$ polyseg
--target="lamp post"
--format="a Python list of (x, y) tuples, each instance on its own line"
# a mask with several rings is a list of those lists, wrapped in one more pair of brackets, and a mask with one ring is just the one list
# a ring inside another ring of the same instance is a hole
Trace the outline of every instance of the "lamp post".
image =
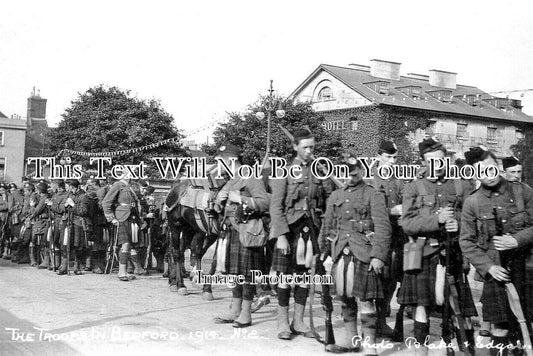
[[(273, 80), (270, 80), (270, 84), (268, 101), (266, 107), (267, 114), (261, 111), (257, 112), (255, 115), (259, 120), (263, 120), (266, 115), (267, 119), (267, 137), (266, 150), (265, 157), (263, 161), (263, 166), (268, 158), (270, 152), (271, 130), (271, 124), (272, 112), (274, 111), (273, 94), (274, 91), (273, 86)], [(275, 112), (276, 116), (281, 119), (285, 116), (285, 112), (282, 107), (280, 100), (278, 108)]]

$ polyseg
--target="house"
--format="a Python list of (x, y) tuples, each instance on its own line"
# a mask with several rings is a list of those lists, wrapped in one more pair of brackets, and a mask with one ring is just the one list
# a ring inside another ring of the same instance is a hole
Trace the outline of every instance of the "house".
[(0, 182), (20, 182), (24, 172), (24, 157), (22, 153), (24, 152), (26, 132), (26, 121), (17, 116), (13, 116), (10, 118), (0, 112)]
[(375, 155), (380, 139), (407, 140), (415, 153), (417, 143), (429, 135), (434, 136), (446, 146), (452, 158), (464, 158), (464, 152), (474, 145), (482, 144), (490, 148), (500, 158), (512, 154), (510, 147), (523, 137), (525, 128), (533, 126), (533, 118), (522, 112), (520, 100), (497, 97), (492, 96), (476, 87), (457, 84), (457, 73), (431, 69), (427, 75), (410, 73), (404, 76), (400, 74), (401, 63), (374, 59), (370, 66), (354, 64), (345, 67), (321, 64), (296, 88), (290, 96), (297, 101), (311, 102), (313, 109), (325, 118), (324, 126), (326, 130), (338, 131), (340, 136), (360, 155)]

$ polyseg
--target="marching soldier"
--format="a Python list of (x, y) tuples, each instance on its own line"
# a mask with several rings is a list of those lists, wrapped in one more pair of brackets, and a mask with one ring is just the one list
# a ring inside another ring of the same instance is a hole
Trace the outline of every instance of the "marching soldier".
[[(315, 143), (314, 136), (307, 130), (297, 130), (294, 134), (293, 148), (297, 155), (291, 165), (301, 167), (299, 178), (290, 177), (271, 180), (272, 198), (270, 208), (271, 224), (270, 239), (277, 238), (271, 269), (281, 274), (290, 275), (295, 273), (301, 277), (308, 272), (314, 254), (319, 253), (317, 238), (321, 227), (321, 215), (325, 208), (327, 196), (331, 190), (324, 181), (319, 179), (313, 175), (310, 169)], [(278, 288), (278, 339), (291, 340), (294, 335), (303, 335), (310, 338), (314, 337), (313, 333), (303, 320), (305, 306), (308, 294), (308, 285), (303, 283), (295, 285), (294, 294), (294, 317), (290, 326), (288, 313), (291, 290), (289, 284), (279, 283)]]
[(32, 231), (32, 243), (38, 247), (42, 261), (38, 268), (41, 269), (47, 269), (50, 265), (50, 244), (47, 240), (47, 236), (49, 225), (50, 216), (46, 202), (48, 198), (48, 185), (44, 182), (39, 182), (36, 187), (37, 193), (39, 194), (38, 201), (31, 214), (30, 217), (33, 224)]
[(382, 278), (384, 298), (376, 301), (376, 306), (378, 318), (377, 331), (377, 336), (389, 337), (393, 337), (393, 330), (386, 324), (386, 316), (390, 315), (390, 304), (398, 283), (401, 282), (403, 275), (402, 271), (403, 259), (403, 246), (405, 242), (405, 236), (399, 222), (402, 212), (402, 199), (404, 188), (404, 183), (396, 177), (385, 179), (380, 176), (378, 171), (379, 167), (395, 165), (398, 152), (397, 146), (391, 141), (383, 140), (379, 147), (376, 165), (373, 168), (371, 185), (385, 196), (385, 204), (387, 209), (392, 230), (391, 245), (390, 252), (385, 261), (386, 265)]
[(122, 281), (127, 281), (135, 279), (135, 276), (127, 273), (127, 266), (129, 259), (133, 263), (136, 269), (140, 268), (137, 253), (132, 247), (132, 243), (137, 242), (140, 228), (143, 224), (140, 219), (139, 210), (139, 202), (137, 194), (133, 191), (129, 177), (124, 174), (124, 177), (112, 185), (102, 202), (102, 205), (106, 219), (115, 226), (117, 238), (117, 243), (120, 247), (119, 258), (119, 267), (118, 278)]
[[(519, 338), (510, 333), (517, 330), (517, 320), (512, 311), (521, 306), (528, 324), (532, 321), (528, 311), (533, 302), (529, 279), (526, 269), (531, 257), (530, 248), (533, 241), (533, 230), (531, 218), (533, 214), (533, 190), (528, 186), (518, 181), (509, 181), (500, 176), (494, 178), (486, 177), (480, 179), (481, 187), (466, 199), (462, 212), (460, 244), (463, 252), (476, 269), (477, 274), (485, 280), (481, 298), (484, 321), (492, 323), (492, 339), (494, 345), (502, 344), (506, 347), (500, 355), (506, 355), (511, 342), (516, 345)], [(491, 166), (497, 167), (496, 158), (492, 152), (481, 146), (470, 149), (465, 155), (468, 164), (479, 166), (482, 171)], [(520, 301), (511, 300), (506, 292), (506, 283), (512, 283), (517, 289)], [(497, 354), (496, 349), (491, 349), (491, 355)]]
[(22, 226), (22, 216), (21, 216), (23, 207), (24, 199), (23, 195), (17, 187), (15, 183), (11, 183), (9, 186), (8, 204), (9, 220), (9, 228), (12, 239), (11, 254), (12, 254), (11, 261), (14, 262), (18, 262), (19, 257), (17, 253), (18, 245), (21, 244), (20, 233)]
[[(465, 319), (465, 332), (467, 340), (473, 348), (474, 342), (474, 334), (470, 318), (477, 315), (470, 288), (463, 269), (463, 258), (456, 238), (451, 239), (458, 231), (458, 219), (464, 195), (469, 193), (467, 183), (458, 179), (444, 179), (444, 168), (431, 173), (430, 159), (444, 159), (446, 150), (442, 144), (430, 137), (419, 144), (420, 156), (425, 160), (427, 169), (424, 178), (416, 180), (406, 185), (403, 200), (402, 228), (409, 237), (412, 244), (416, 243), (418, 260), (418, 265), (415, 271), (405, 271), (401, 287), (398, 293), (399, 304), (411, 305), (415, 306), (414, 325), (414, 337), (423, 345), (429, 334), (429, 313), (435, 307), (437, 278), (438, 265), (445, 266), (457, 287), (462, 315)], [(451, 250), (449, 265), (444, 262), (443, 244), (449, 244)], [(418, 351), (424, 354), (428, 351), (426, 347), (421, 347)], [(444, 307), (449, 309), (449, 300), (444, 300)], [(448, 328), (448, 320), (443, 320), (443, 327)], [(435, 179), (431, 176), (435, 172)], [(404, 253), (404, 259), (408, 258)]]
[(80, 188), (80, 182), (75, 179), (70, 179), (66, 181), (68, 194), (65, 204), (69, 218), (67, 224), (69, 224), (70, 235), (73, 240), (71, 244), (74, 248), (74, 274), (81, 275), (80, 264), (83, 258), (84, 251), (87, 247), (87, 234), (88, 230), (87, 223), (87, 219), (89, 212), (89, 201), (86, 192)]
[(521, 182), (522, 178), (522, 166), (520, 161), (514, 156), (503, 158), (502, 163), (504, 171), (504, 177), (510, 182)]
[[(10, 259), (10, 247), (11, 240), (9, 235), (8, 212), (9, 208), (8, 203), (8, 196), (7, 187), (2, 183), (0, 186), (0, 244), (3, 248), (3, 259)], [(2, 250), (0, 248), (0, 253)]]
[[(355, 344), (357, 333), (357, 321), (358, 303), (361, 309), (362, 332), (367, 344), (374, 344), (376, 337), (376, 329), (378, 318), (375, 301), (385, 298), (381, 277), (385, 264), (388, 259), (391, 239), (391, 227), (385, 201), (384, 196), (363, 181), (363, 168), (361, 162), (354, 157), (348, 157), (345, 163), (349, 168), (351, 180), (343, 189), (335, 190), (328, 199), (325, 218), (325, 232), (331, 243), (331, 256), (335, 263), (333, 268), (337, 293), (342, 302), (342, 313), (345, 325), (346, 335), (344, 342), (337, 345), (332, 345), (328, 351), (337, 352), (345, 352), (356, 351), (359, 345)], [(365, 355), (376, 354), (377, 350), (365, 347)], [(325, 241), (321, 241), (321, 250), (326, 251)]]
[(57, 275), (63, 275), (67, 274), (67, 255), (66, 246), (64, 243), (65, 230), (67, 226), (67, 221), (68, 217), (66, 205), (65, 205), (68, 195), (65, 188), (65, 184), (62, 180), (57, 183), (56, 191), (47, 203), (52, 214), (54, 227), (53, 230), (53, 240), (55, 248), (55, 258), (56, 262), (54, 266), (59, 267)]
[[(222, 237), (217, 240), (218, 252), (224, 255), (218, 257), (224, 266), (217, 266), (218, 269), (232, 275), (245, 276), (244, 285), (237, 283), (232, 289), (232, 304), (229, 316), (215, 318), (216, 323), (233, 323), (233, 327), (243, 328), (251, 325), (251, 307), (256, 288), (252, 283), (252, 270), (260, 270), (264, 262), (264, 244), (267, 239), (261, 215), (267, 212), (270, 200), (262, 180), (253, 178), (245, 179), (238, 177), (236, 173), (242, 163), (242, 157), (239, 149), (231, 144), (225, 144), (218, 149), (218, 157), (224, 160), (228, 166), (232, 165), (232, 159), (236, 160), (234, 172), (235, 178), (229, 180), (218, 194), (215, 209), (221, 213), (223, 209), (224, 219), (222, 225)], [(219, 246), (227, 246), (226, 251)]]

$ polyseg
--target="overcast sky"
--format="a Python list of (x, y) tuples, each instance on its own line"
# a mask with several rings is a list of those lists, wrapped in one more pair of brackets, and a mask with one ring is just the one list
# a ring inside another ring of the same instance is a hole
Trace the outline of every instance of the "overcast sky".
[[(458, 84), (474, 85), (488, 92), (504, 90), (533, 88), (533, 1), (526, 1), (279, 1), (94, 1), (12, 1), (1, 4), (0, 37), (0, 111), (9, 116), (13, 114), (26, 115), (26, 100), (35, 85), (48, 100), (47, 119), (53, 127), (60, 121), (61, 115), (78, 93), (100, 84), (129, 89), (140, 97), (160, 99), (165, 109), (173, 115), (179, 128), (191, 130), (224, 116), (225, 111), (240, 111), (267, 91), (270, 78), (280, 94), (289, 94), (321, 63), (344, 65), (351, 63), (370, 64), (369, 60), (375, 58), (402, 62), (401, 74), (412, 72), (426, 74), (430, 68), (458, 72)], [(524, 95), (525, 112), (533, 115), (533, 91)], [(206, 132), (193, 137), (205, 139)]]

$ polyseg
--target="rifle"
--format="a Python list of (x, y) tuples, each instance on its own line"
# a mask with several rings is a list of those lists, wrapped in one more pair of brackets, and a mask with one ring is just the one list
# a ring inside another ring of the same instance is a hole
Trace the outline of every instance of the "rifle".
[[(456, 335), (457, 343), (461, 351), (465, 353), (471, 353), (465, 346), (464, 342), (467, 340), (465, 330), (465, 322), (460, 308), (459, 297), (454, 275), (449, 271), (452, 269), (451, 265), (452, 243), (456, 234), (448, 232), (443, 228), (444, 235), (446, 236), (445, 245), (445, 274), (444, 297), (445, 302), (443, 308), (442, 337), (446, 344), (450, 344), (453, 332), (449, 328), (454, 325), (451, 320), (450, 309), (451, 308), (454, 314), (459, 330), (459, 335)], [(457, 206), (458, 200), (456, 199), (452, 206), (455, 212)], [(447, 351), (449, 355), (454, 353), (453, 349), (449, 348)]]
[(116, 254), (116, 250), (118, 241), (118, 226), (114, 227), (111, 227), (115, 229), (115, 234), (113, 234), (113, 240), (109, 240), (109, 245), (108, 246), (106, 260), (106, 264), (104, 272), (106, 274), (111, 274), (112, 272), (113, 266), (115, 259), (119, 260)]
[[(310, 301), (309, 299), (310, 310), (309, 314), (310, 318), (310, 327), (317, 341), (325, 345), (326, 349), (330, 345), (335, 345), (334, 333), (332, 323), (332, 318), (331, 318), (333, 310), (332, 298), (330, 294), (330, 288), (328, 284), (322, 284), (322, 289), (321, 302), (326, 313), (325, 320), (325, 338), (322, 338), (315, 328), (313, 316), (313, 306), (315, 290), (315, 285), (313, 282), (310, 287)], [(323, 276), (326, 276), (326, 271), (319, 254), (313, 257), (313, 262), (311, 268), (311, 280), (313, 280), (316, 273)]]
[[(510, 280), (509, 282), (505, 282), (505, 288), (511, 310), (519, 323), (524, 343), (524, 348), (527, 356), (532, 356), (533, 352), (531, 340), (529, 333), (528, 327), (521, 304), (520, 298), (515, 286)], [(508, 250), (506, 251), (500, 251), (501, 266), (508, 270), (511, 274), (512, 272), (510, 266), (513, 256), (513, 250)], [(498, 215), (497, 208), (493, 206), (493, 213), (495, 220), (496, 236), (504, 236), (504, 222)]]
[(67, 212), (67, 226), (64, 233), (64, 243), (66, 246), (66, 267), (67, 275), (70, 275), (70, 236), (72, 225), (72, 210), (70, 206), (66, 208)]
[(146, 275), (150, 274), (149, 273), (149, 265), (151, 253), (152, 246), (152, 242), (151, 229), (152, 222), (150, 221), (149, 220), (146, 232), (148, 241), (148, 244), (146, 253), (146, 257), (144, 265), (144, 267)]
[[(294, 142), (294, 138), (292, 134), (280, 124), (277, 124), (284, 133), (291, 141), (292, 142)], [(341, 188), (345, 185), (335, 177), (334, 176), (330, 176), (329, 179), (339, 188)], [(327, 169), (321, 163), (317, 162), (317, 164), (318, 168), (324, 172)], [(315, 159), (316, 158), (312, 155), (311, 154), (311, 159)]]
[(57, 267), (55, 264), (55, 245), (53, 229), (53, 224), (51, 214), (50, 207), (48, 207), (48, 213), (49, 227), (49, 231), (46, 233), (51, 236), (50, 237), (50, 242), (49, 240), (50, 246), (50, 251), (51, 259), (52, 271), (56, 271)]

